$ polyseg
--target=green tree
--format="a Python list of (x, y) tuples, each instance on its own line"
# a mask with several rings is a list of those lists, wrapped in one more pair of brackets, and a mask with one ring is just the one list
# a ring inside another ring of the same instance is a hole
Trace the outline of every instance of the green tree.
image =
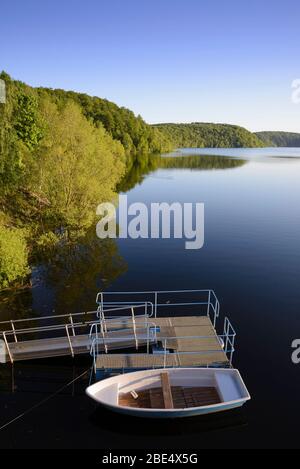
[(35, 155), (34, 166), (34, 175), (31, 188), (49, 201), (48, 211), (63, 228), (70, 229), (75, 229), (87, 227), (93, 222), (97, 205), (105, 201), (110, 201), (115, 195), (114, 190), (125, 169), (125, 161), (124, 150), (121, 144), (113, 140), (102, 126), (96, 127), (84, 117), (78, 105), (73, 102), (67, 102), (62, 109), (58, 109), (57, 105), (48, 100), (44, 100), (40, 110), (44, 121), (45, 135)]
[(18, 280), (22, 280), (29, 272), (28, 265), (28, 250), (24, 233), (20, 230), (6, 228), (2, 226), (0, 228), (0, 288), (8, 287), (10, 284)]
[(256, 132), (256, 136), (265, 143), (265, 145), (272, 147), (272, 146), (283, 147), (300, 147), (300, 133), (283, 132), (277, 131), (266, 131), (262, 132)]
[(38, 122), (37, 101), (35, 97), (27, 92), (26, 94), (23, 90), (18, 94), (17, 105), (15, 111), (15, 121), (14, 125), (18, 138), (31, 150), (38, 144), (42, 137), (42, 130)]
[(157, 129), (149, 125), (139, 116), (135, 116), (133, 112), (123, 107), (119, 107), (115, 104), (99, 97), (92, 97), (85, 94), (66, 91), (59, 89), (54, 90), (45, 88), (40, 88), (37, 90), (40, 95), (46, 95), (58, 103), (62, 103), (71, 100), (79, 104), (86, 118), (91, 119), (94, 124), (101, 123), (110, 135), (116, 140), (120, 141), (125, 148), (127, 155), (134, 155), (140, 151), (148, 151), (152, 153), (158, 153), (162, 151), (170, 151), (173, 147), (171, 141), (162, 133)]
[(6, 87), (6, 103), (0, 104), (0, 195), (5, 194), (15, 188), (19, 181), (22, 175), (23, 166), (22, 161), (25, 151), (19, 141), (15, 130), (13, 117), (16, 98), (16, 90), (14, 84), (10, 78), (6, 73), (2, 72), (0, 78), (5, 81)]

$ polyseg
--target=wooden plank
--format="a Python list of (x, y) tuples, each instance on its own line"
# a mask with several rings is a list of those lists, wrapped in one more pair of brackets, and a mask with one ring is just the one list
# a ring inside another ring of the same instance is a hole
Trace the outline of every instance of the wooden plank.
[(171, 317), (170, 319), (171, 325), (175, 327), (186, 326), (208, 326), (212, 325), (210, 318), (207, 316), (180, 316), (176, 317)]
[(150, 402), (152, 410), (153, 409), (161, 409), (165, 408), (163, 395), (162, 390), (161, 388), (151, 388), (149, 391)]
[(160, 378), (161, 376), (161, 381), (163, 394), (164, 404), (166, 409), (173, 409), (174, 407), (173, 401), (171, 388), (170, 384), (169, 375), (166, 371), (165, 373), (161, 373)]
[[(164, 367), (164, 356), (159, 354), (151, 355), (153, 354), (147, 354), (137, 353), (135, 354), (105, 354), (97, 356), (97, 368), (101, 369), (105, 368), (110, 369), (144, 369), (156, 367)], [(178, 366), (177, 358), (175, 354), (168, 354), (166, 358), (166, 362), (167, 366)]]
[(211, 365), (221, 364), (226, 367), (229, 363), (228, 359), (226, 355), (223, 350), (218, 351), (214, 352), (201, 353), (201, 350), (199, 350), (199, 353), (188, 354), (178, 354), (179, 366), (184, 367), (202, 366)]

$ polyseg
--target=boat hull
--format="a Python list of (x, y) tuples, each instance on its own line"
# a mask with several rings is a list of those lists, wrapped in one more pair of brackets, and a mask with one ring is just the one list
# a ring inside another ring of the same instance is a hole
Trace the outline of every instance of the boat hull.
[[(148, 370), (130, 373), (109, 378), (90, 386), (86, 391), (87, 395), (104, 407), (114, 412), (130, 416), (145, 418), (174, 419), (201, 416), (232, 410), (242, 406), (251, 398), (238, 371), (230, 369), (173, 368), (166, 370)], [(169, 382), (169, 390), (174, 393), (183, 390), (179, 401), (174, 400), (173, 406), (165, 408), (161, 406), (162, 401), (157, 401), (157, 386), (162, 379), (162, 375), (166, 375)], [(157, 403), (157, 407), (144, 405), (145, 398), (153, 392)], [(212, 388), (216, 393), (217, 399), (211, 400), (203, 405), (203, 401), (211, 392)], [(200, 401), (189, 405), (192, 395), (195, 391)], [(182, 396), (186, 393), (188, 397), (184, 405), (182, 403)], [(136, 397), (137, 401), (135, 402), (132, 394)], [(138, 404), (140, 398), (142, 404)]]

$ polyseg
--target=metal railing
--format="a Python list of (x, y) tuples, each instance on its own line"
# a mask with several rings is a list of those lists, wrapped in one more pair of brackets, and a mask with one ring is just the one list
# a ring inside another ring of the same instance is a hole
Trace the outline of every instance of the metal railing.
[[(98, 308), (97, 310), (59, 315), (51, 315), (19, 319), (3, 321), (0, 322), (0, 334), (3, 330), (3, 326), (10, 326), (13, 331), (16, 329), (17, 324), (26, 323), (50, 321), (54, 320), (55, 321), (63, 320), (67, 319), (71, 324), (75, 318), (77, 324), (81, 317), (81, 322), (87, 322), (86, 318), (91, 316), (95, 316), (95, 319), (98, 319)], [(105, 304), (105, 307), (107, 307), (106, 313), (118, 313), (117, 315), (105, 316), (110, 319), (121, 316), (121, 312), (128, 310), (130, 308), (128, 304), (121, 305), (117, 307), (113, 308), (114, 304)], [(153, 304), (147, 302), (143, 302), (136, 306), (144, 307), (145, 312), (140, 315), (148, 315), (150, 318), (153, 308)]]
[[(10, 362), (14, 363), (13, 353), (10, 346), (9, 338), (13, 336), (13, 341), (16, 345), (19, 341), (20, 336), (34, 336), (46, 333), (51, 334), (63, 331), (64, 335), (59, 337), (65, 337), (68, 341), (71, 355), (74, 357), (74, 349), (71, 338), (76, 336), (76, 329), (84, 327), (88, 328), (86, 331), (87, 337), (89, 334), (89, 329), (94, 323), (101, 323), (97, 315), (97, 311), (78, 313), (71, 314), (47, 316), (34, 318), (20, 319), (0, 322), (0, 326), (9, 325), (10, 329), (1, 331)], [(131, 320), (133, 314), (136, 309), (140, 309), (143, 313), (139, 314), (135, 314), (135, 318), (140, 318), (146, 321), (149, 316), (145, 316), (145, 312), (149, 307), (149, 303), (148, 306), (144, 305), (139, 305), (131, 307), (125, 305), (107, 309), (106, 312), (110, 314), (115, 313), (115, 316), (109, 316), (105, 318), (105, 323), (106, 331), (115, 326), (122, 320)], [(17, 328), (17, 325), (22, 324), (42, 323), (49, 320), (64, 321), (60, 324), (51, 324), (32, 327), (27, 327)], [(67, 323), (63, 320), (68, 319)], [(27, 342), (23, 340), (22, 344)], [(90, 316), (94, 316), (93, 320)], [(127, 312), (129, 314), (123, 314)]]
[[(48, 333), (53, 334), (63, 330), (63, 336), (69, 345), (70, 353), (74, 358), (75, 352), (73, 339), (78, 336), (78, 329), (84, 327), (90, 329), (85, 333), (89, 338), (91, 346), (90, 351), (94, 358), (94, 364), (99, 353), (99, 345), (103, 346), (105, 352), (108, 353), (108, 345), (121, 340), (120, 336), (115, 338), (106, 336), (109, 331), (121, 330), (126, 333), (126, 329), (130, 332), (127, 338), (134, 338), (136, 351), (139, 347), (139, 337), (143, 337), (143, 344), (145, 340), (142, 329), (146, 331), (146, 339), (147, 353), (150, 354), (150, 344), (157, 342), (157, 331), (155, 323), (150, 321), (151, 318), (163, 317), (165, 312), (177, 316), (177, 308), (180, 316), (191, 315), (190, 310), (197, 315), (209, 317), (214, 327), (220, 314), (220, 304), (213, 290), (170, 290), (166, 291), (118, 292), (99, 292), (96, 301), (98, 306), (97, 310), (70, 314), (39, 317), (0, 322), (0, 328), (9, 325), (9, 330), (2, 331), (3, 336), (9, 358), (13, 364), (14, 358), (10, 345), (9, 338), (13, 337), (13, 341), (16, 345), (21, 335)], [(231, 366), (234, 351), (236, 334), (227, 316), (224, 323), (223, 335), (217, 336), (224, 347), (224, 351)], [(168, 341), (176, 339), (187, 339), (187, 337), (160, 337), (159, 339), (164, 345), (163, 353), (166, 357), (168, 351)], [(198, 352), (175, 352), (181, 354), (198, 353), (207, 353), (207, 351)], [(204, 340), (212, 337), (198, 337), (192, 339)], [(24, 327), (34, 324), (42, 324), (35, 327)], [(56, 323), (44, 325), (46, 321)], [(210, 353), (221, 350), (211, 350)], [(165, 366), (167, 359), (165, 356), (164, 362)]]
[[(132, 334), (134, 338), (136, 350), (138, 350), (139, 345), (138, 340), (138, 330), (146, 330), (148, 339), (150, 339), (149, 331), (153, 329), (155, 330), (155, 338), (156, 336), (156, 327), (155, 323), (149, 321), (149, 316), (145, 313), (145, 315), (140, 315), (136, 316), (135, 310), (145, 306), (141, 305), (136, 305), (131, 307), (130, 305), (131, 317), (126, 317), (126, 324), (124, 324), (124, 318), (120, 317), (107, 317), (103, 309), (101, 309), (101, 313), (99, 322), (92, 324), (90, 330), (89, 336), (91, 341), (94, 338), (99, 345), (99, 334), (101, 334), (101, 340), (105, 349), (105, 353), (109, 352), (106, 342), (107, 337), (106, 335), (110, 329), (109, 330), (109, 326), (113, 326), (112, 330), (114, 331), (118, 330), (123, 332), (132, 330)], [(145, 319), (141, 322), (137, 323), (136, 318), (141, 318)], [(147, 340), (147, 350), (149, 350), (149, 340)], [(130, 320), (132, 323), (132, 328), (129, 328)], [(120, 341), (120, 338), (115, 339)], [(148, 310), (145, 308), (145, 312)]]
[[(236, 333), (227, 316), (224, 321), (224, 333), (220, 335), (200, 336), (179, 336), (169, 337), (171, 336), (163, 337), (161, 336), (157, 337), (155, 324), (153, 323), (153, 329), (155, 332), (155, 339), (153, 342), (156, 344), (162, 344), (161, 351), (156, 351), (155, 354), (162, 354), (164, 358), (162, 366), (156, 368), (166, 368), (180, 365), (168, 365), (167, 362), (168, 355), (172, 355), (174, 347), (170, 342), (179, 340), (184, 341), (213, 341), (218, 340), (219, 342), (218, 347), (199, 350), (175, 351), (176, 357), (184, 356), (218, 354), (224, 352), (224, 358), (227, 358), (229, 367), (232, 367), (233, 357), (235, 350), (235, 345)], [(99, 350), (98, 345), (102, 343), (102, 339), (96, 338), (92, 341), (90, 353), (93, 358), (93, 365), (94, 371), (96, 374), (97, 362), (97, 357), (99, 354)], [(215, 365), (210, 362), (200, 366), (202, 367), (211, 367)], [(153, 355), (150, 352), (150, 347), (147, 347), (147, 355)], [(122, 354), (126, 357), (132, 357), (132, 354)], [(226, 361), (220, 360), (220, 364)], [(198, 367), (200, 365), (193, 365)]]
[[(106, 319), (113, 319), (116, 315), (111, 316), (107, 316), (107, 313), (113, 311), (112, 306), (119, 306), (114, 310), (119, 312), (122, 308), (126, 309), (130, 307), (137, 307), (144, 308), (144, 312), (143, 316), (152, 317), (154, 312), (154, 306), (151, 301), (129, 302), (110, 302), (112, 301), (104, 302), (103, 299), (103, 293), (97, 293), (96, 303), (98, 304), (97, 312), (96, 313), (98, 318), (100, 319), (104, 318), (104, 313)], [(99, 297), (101, 299), (99, 302)]]
[[(234, 346), (235, 342), (236, 334), (228, 318), (226, 316), (224, 326), (224, 334), (216, 336), (189, 336), (177, 337), (179, 336), (171, 337), (160, 337), (158, 341), (161, 341), (163, 345), (164, 363), (164, 367), (166, 367), (167, 357), (171, 348), (168, 344), (169, 341), (174, 340), (197, 340), (201, 341), (218, 339), (221, 346), (228, 360), (230, 366), (232, 366), (233, 356), (235, 350)], [(191, 351), (176, 351), (176, 355), (203, 355), (216, 353), (220, 353), (221, 351), (220, 347), (217, 348)]]
[[(100, 325), (98, 324), (93, 325), (93, 331), (91, 327), (90, 344), (90, 354), (93, 359), (93, 367), (96, 374), (96, 366), (97, 358), (100, 352), (99, 348), (102, 344), (106, 355), (108, 352), (108, 343), (112, 344), (114, 343), (120, 343), (120, 341), (126, 342), (135, 341), (136, 350), (138, 350), (140, 345), (146, 346), (147, 351), (146, 353), (150, 355), (150, 346), (158, 343), (156, 328), (154, 323), (149, 322), (146, 331), (144, 335), (139, 335), (139, 330), (145, 331), (143, 327), (137, 327), (135, 335), (130, 328), (128, 331), (128, 335), (120, 337), (111, 337), (107, 338), (101, 329), (101, 335), (97, 333), (95, 327)], [(123, 332), (127, 332), (124, 329)]]
[(225, 316), (223, 337), (225, 338), (224, 343), (224, 350), (227, 356), (228, 355), (229, 355), (229, 359), (231, 365), (232, 363), (233, 357), (234, 351), (235, 353), (235, 348), (236, 332), (231, 323), (228, 317), (226, 317)]
[[(82, 324), (63, 324), (65, 325), (48, 326), (23, 329), (18, 329), (7, 331), (3, 331), (2, 334), (6, 347), (9, 358), (11, 363), (14, 363), (14, 359), (12, 350), (11, 346), (11, 342), (9, 342), (8, 337), (13, 336), (14, 338), (14, 343), (18, 343), (17, 335), (21, 335), (23, 336), (28, 334), (32, 335), (38, 333), (40, 334), (44, 332), (63, 331), (64, 335), (58, 337), (63, 338), (67, 337), (68, 341), (71, 355), (74, 356), (74, 352), (69, 331), (69, 327), (75, 332), (75, 327), (82, 327)], [(27, 342), (23, 339), (22, 344)]]
[[(205, 315), (211, 318), (214, 328), (220, 313), (220, 305), (214, 290), (167, 290), (165, 291), (144, 291), (122, 292), (101, 292), (97, 294), (96, 302), (98, 305), (98, 310), (101, 312), (105, 311), (105, 305), (133, 305), (149, 303), (153, 305), (153, 311), (149, 316), (154, 315), (155, 319), (164, 308), (181, 308), (185, 307), (186, 309), (193, 308), (198, 314)], [(105, 301), (105, 297), (115, 298), (115, 301)], [(174, 301), (176, 295), (187, 299), (179, 299), (179, 301)], [(196, 297), (198, 298), (192, 301), (188, 301), (188, 297)], [(126, 301), (124, 300), (130, 296), (130, 301)], [(123, 299), (117, 301), (118, 297)]]

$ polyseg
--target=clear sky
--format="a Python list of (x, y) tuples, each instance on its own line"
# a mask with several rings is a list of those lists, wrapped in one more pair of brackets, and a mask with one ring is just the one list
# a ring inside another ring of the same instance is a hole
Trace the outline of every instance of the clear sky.
[(16, 78), (35, 86), (45, 86), (76, 90), (106, 98), (141, 114), (147, 122), (186, 122), (195, 121), (237, 123), (252, 130), (277, 130), (300, 131), (300, 105), (292, 102), (292, 81), (300, 77), (300, 0), (110, 0), (9, 0), (0, 4), (0, 67)]

